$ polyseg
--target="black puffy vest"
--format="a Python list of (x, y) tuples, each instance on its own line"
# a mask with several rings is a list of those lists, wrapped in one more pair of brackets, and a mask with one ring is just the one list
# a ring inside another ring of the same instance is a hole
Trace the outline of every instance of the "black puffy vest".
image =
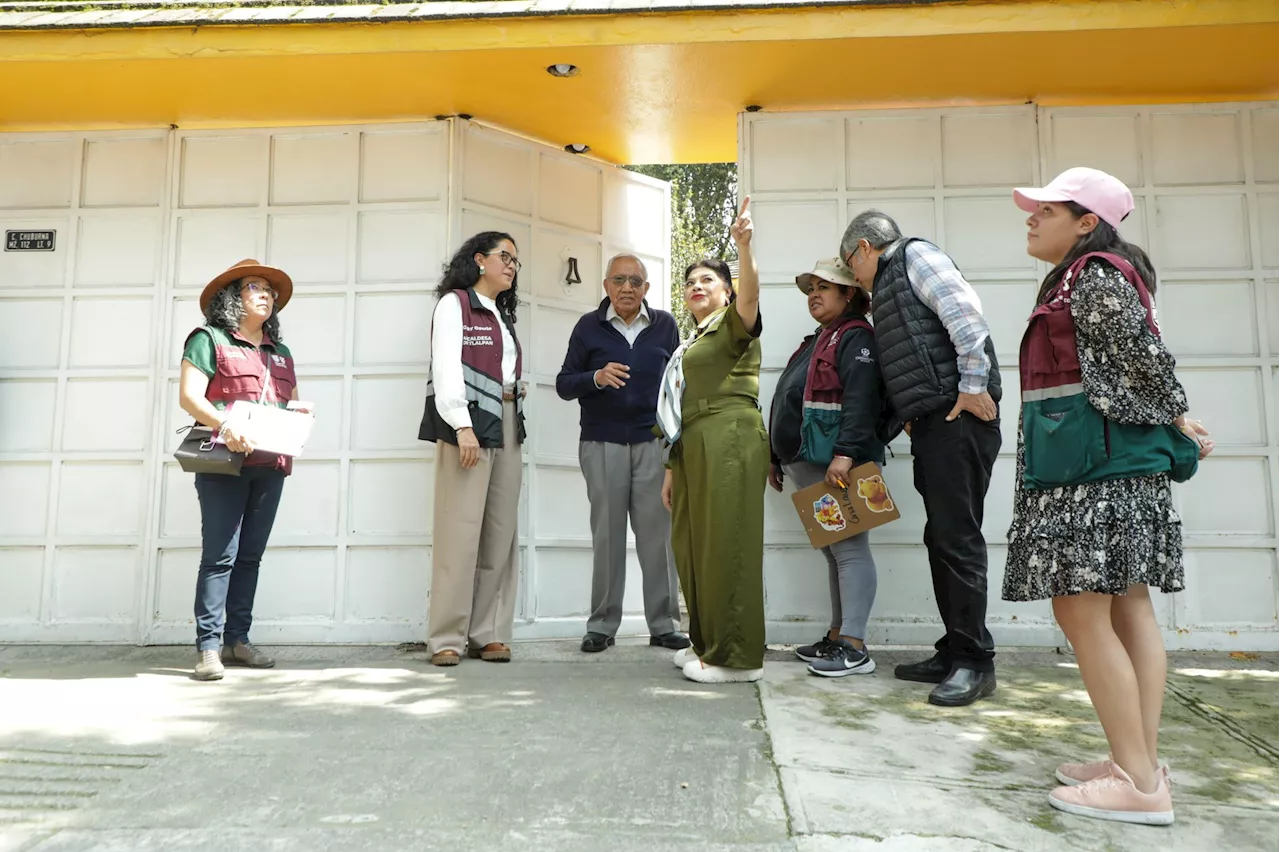
[[(953, 406), (958, 397), (959, 375), (956, 351), (944, 326), (934, 311), (917, 297), (909, 282), (906, 249), (911, 242), (926, 242), (912, 238), (900, 240), (889, 247), (881, 257), (873, 288), (872, 313), (887, 392), (897, 414), (906, 423)], [(1001, 399), (1000, 376), (993, 343), (988, 335), (984, 349), (990, 364), (987, 391), (996, 403)]]

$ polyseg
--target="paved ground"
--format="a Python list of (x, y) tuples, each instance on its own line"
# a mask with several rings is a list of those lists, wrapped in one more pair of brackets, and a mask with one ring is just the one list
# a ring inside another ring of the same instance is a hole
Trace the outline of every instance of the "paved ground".
[(923, 850), (1277, 850), (1277, 673), (1275, 657), (1177, 656), (1166, 710), (1167, 756), (1175, 769), (1178, 824), (1168, 829), (1116, 826), (1058, 814), (1043, 804), (1057, 760), (1103, 753), (1106, 748), (1069, 657), (1040, 653), (1002, 655), (998, 696), (969, 709), (943, 710), (925, 704), (925, 687), (893, 681), (890, 665), (915, 654), (880, 652), (875, 676), (830, 681), (815, 678), (775, 649), (762, 685), (708, 687), (686, 682), (660, 650), (627, 641), (602, 655), (582, 656), (574, 643), (523, 644), (509, 666), (468, 661), (455, 670), (432, 669), (420, 648), (286, 648), (273, 671), (232, 670), (221, 684), (201, 684), (187, 678), (192, 654), (182, 648), (0, 648), (0, 852), (127, 852), (397, 850), (504, 850), (572, 852), (919, 852)]

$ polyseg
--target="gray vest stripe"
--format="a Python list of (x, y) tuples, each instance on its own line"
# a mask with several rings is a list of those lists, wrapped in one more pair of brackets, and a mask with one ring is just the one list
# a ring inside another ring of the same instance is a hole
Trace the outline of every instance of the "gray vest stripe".
[(1024, 390), (1021, 395), (1023, 403), (1053, 399), (1063, 398), (1084, 393), (1084, 389), (1082, 383), (1076, 383), (1036, 390)]
[(501, 403), (503, 391), (502, 383), (464, 363), (462, 369), (465, 384), (483, 395), (494, 397)]

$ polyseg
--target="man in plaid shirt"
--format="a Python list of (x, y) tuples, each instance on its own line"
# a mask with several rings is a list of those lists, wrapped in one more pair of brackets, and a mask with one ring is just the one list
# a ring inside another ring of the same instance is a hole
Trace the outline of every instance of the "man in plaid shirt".
[(895, 416), (911, 437), (915, 486), (923, 498), (927, 517), (924, 538), (929, 557), (935, 595), (946, 633), (935, 645), (936, 655), (919, 663), (898, 666), (894, 675), (900, 679), (937, 684), (928, 701), (941, 706), (964, 706), (995, 692), (994, 643), (985, 623), (987, 596), (987, 547), (981, 530), (985, 497), (1001, 442), (998, 405), (1002, 394), (996, 354), (977, 294), (947, 254), (926, 240), (904, 238), (893, 219), (877, 211), (865, 211), (849, 223), (839, 253), (861, 286), (870, 291), (881, 367)]

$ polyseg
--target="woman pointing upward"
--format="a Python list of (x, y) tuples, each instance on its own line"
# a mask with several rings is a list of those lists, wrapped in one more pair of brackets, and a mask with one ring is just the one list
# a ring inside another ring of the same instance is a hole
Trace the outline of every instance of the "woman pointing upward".
[(689, 679), (706, 683), (747, 682), (761, 679), (765, 641), (762, 564), (763, 552), (764, 488), (769, 469), (768, 442), (758, 402), (761, 358), (758, 273), (751, 243), (753, 232), (748, 196), (730, 230), (740, 260), (739, 290), (735, 293), (727, 263), (715, 258), (693, 263), (685, 272), (684, 299), (698, 327), (668, 365), (659, 400), (659, 423), (672, 450), (662, 497), (672, 513), (672, 543), (689, 617), (692, 648), (677, 652), (675, 662)]

